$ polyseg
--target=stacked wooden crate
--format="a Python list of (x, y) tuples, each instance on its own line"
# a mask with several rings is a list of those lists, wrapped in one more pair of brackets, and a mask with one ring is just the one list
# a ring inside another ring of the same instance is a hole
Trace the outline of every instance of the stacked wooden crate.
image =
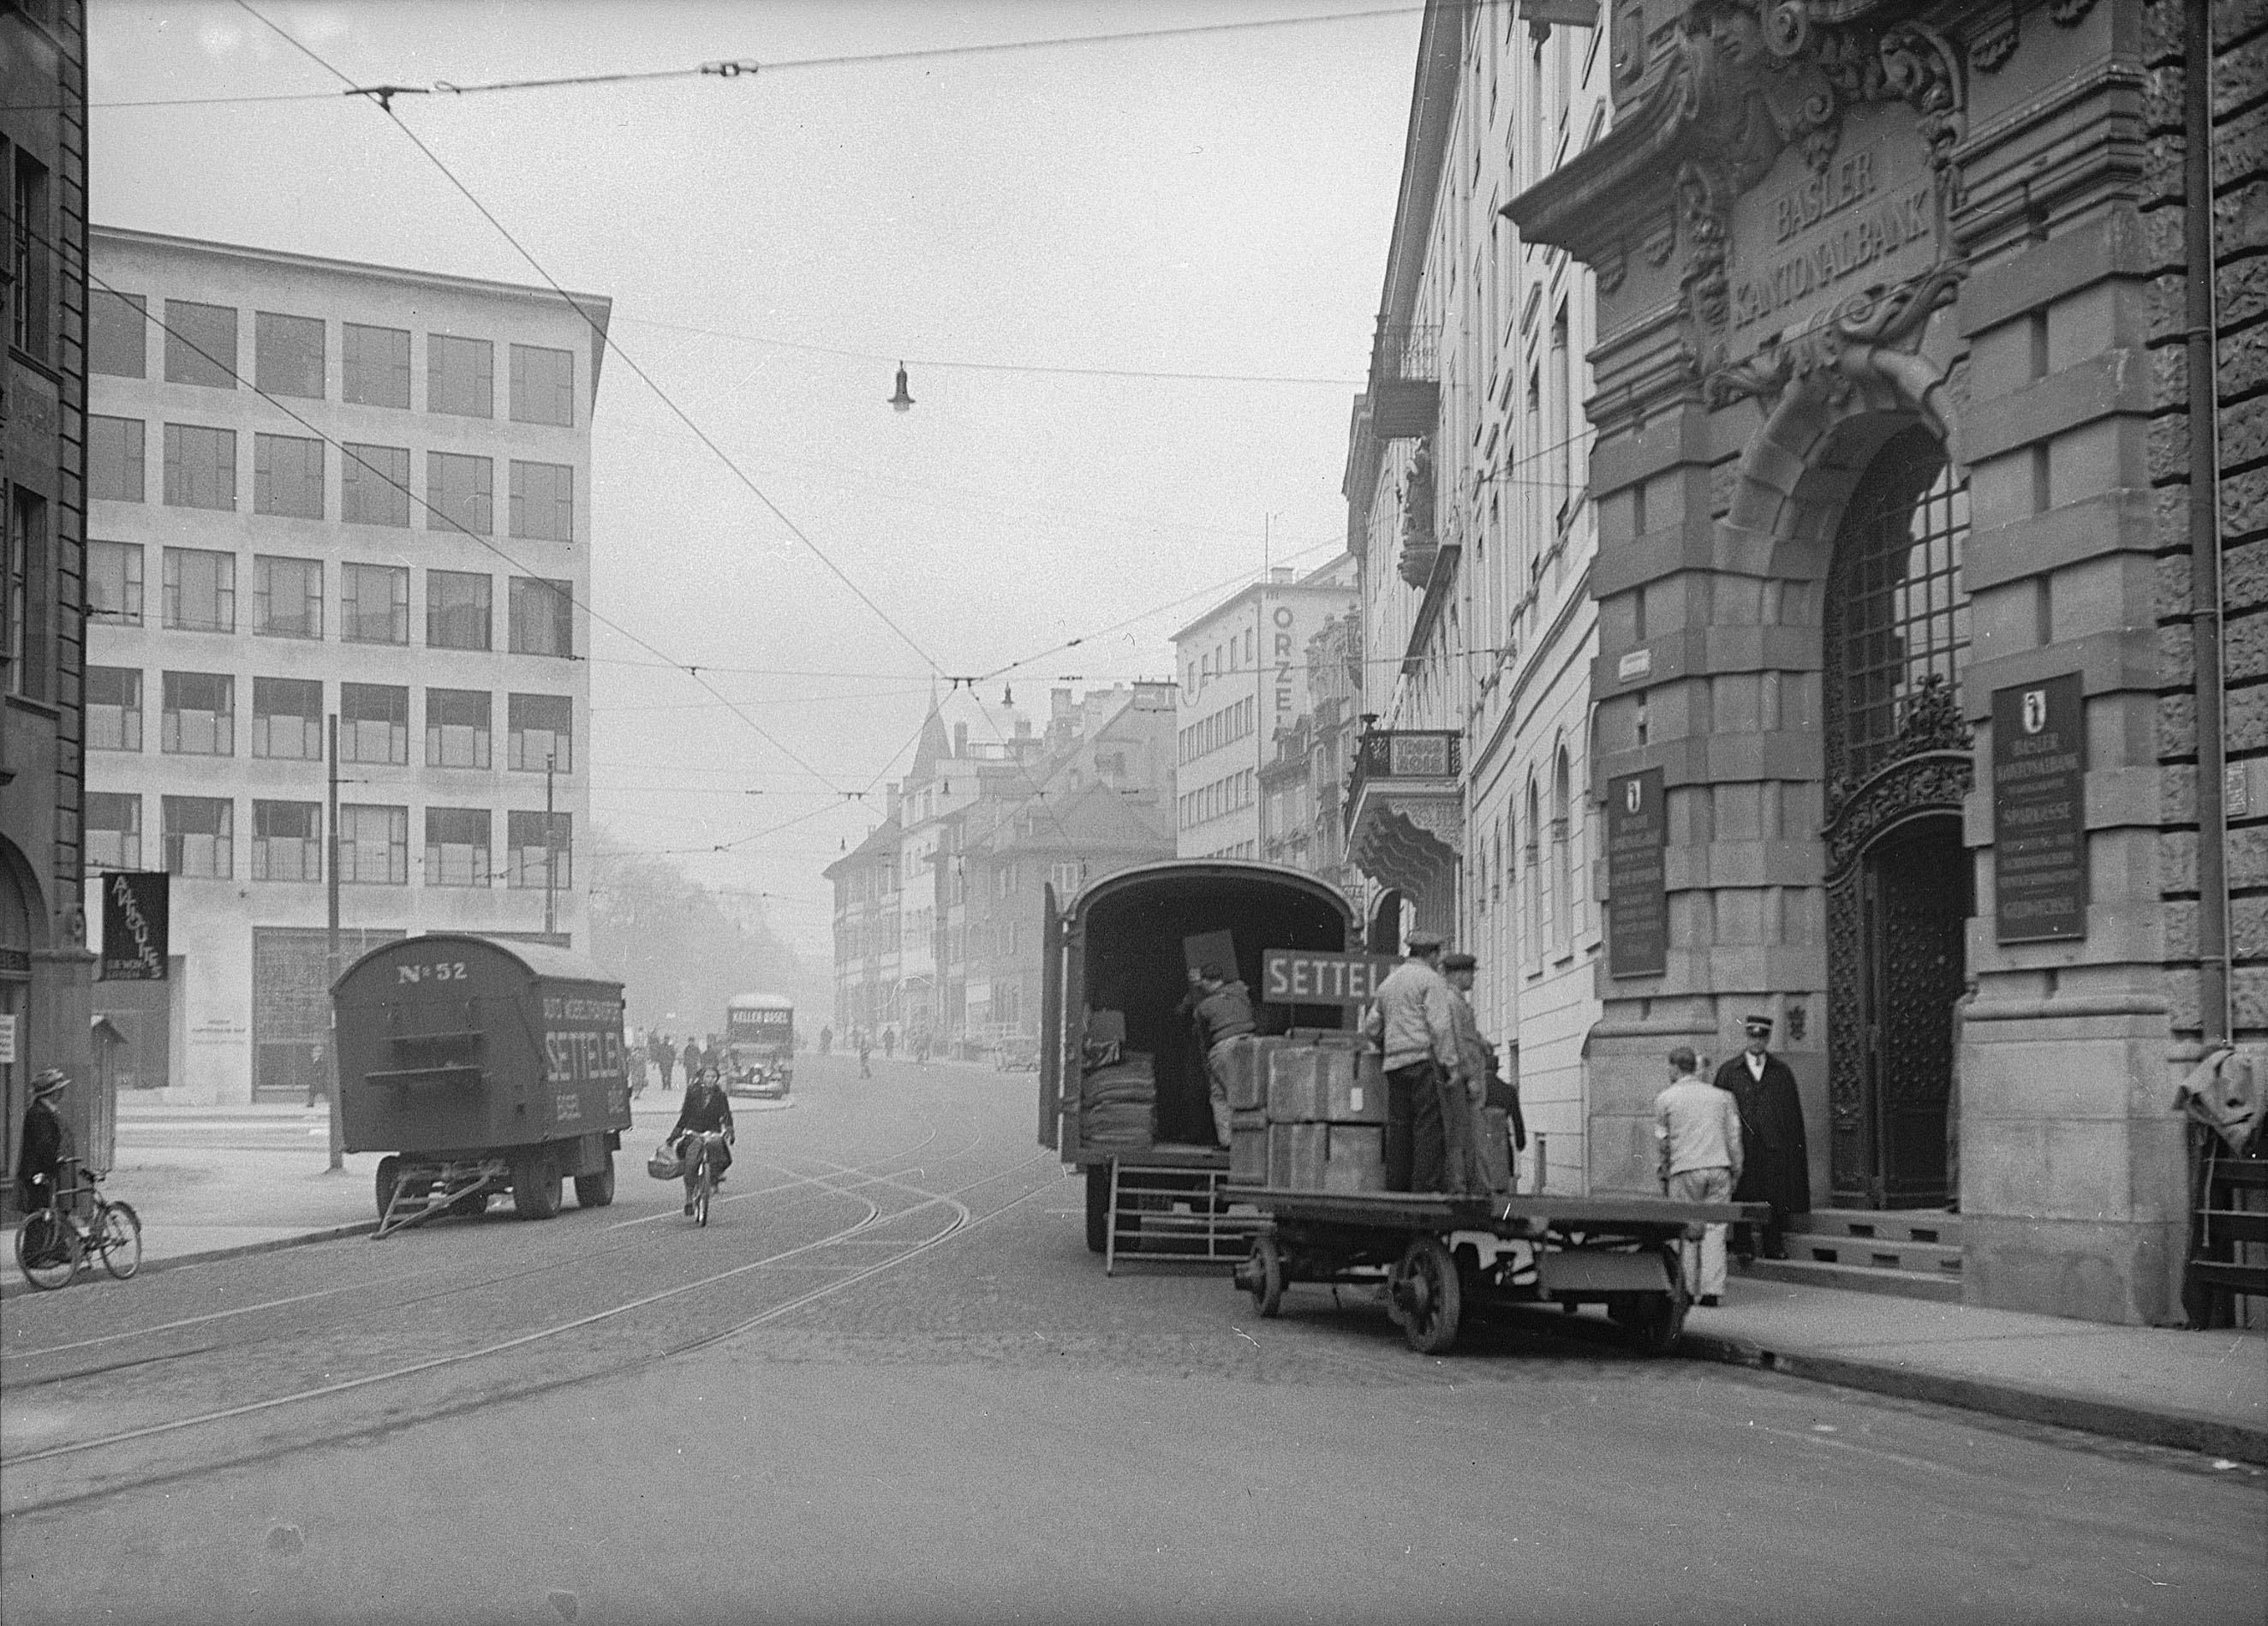
[(1267, 1102), (1269, 1057), (1287, 1042), (1280, 1038), (1246, 1037), (1231, 1042), (1227, 1096), (1231, 1110), (1230, 1179), (1234, 1184), (1255, 1186), (1268, 1184), (1269, 1159)]
[(1269, 1054), (1267, 1098), (1268, 1184), (1278, 1188), (1358, 1192), (1384, 1190), (1383, 1129), (1386, 1116), (1383, 1084), (1376, 1056), (1359, 1048), (1353, 1035), (1327, 1034), (1290, 1040)]

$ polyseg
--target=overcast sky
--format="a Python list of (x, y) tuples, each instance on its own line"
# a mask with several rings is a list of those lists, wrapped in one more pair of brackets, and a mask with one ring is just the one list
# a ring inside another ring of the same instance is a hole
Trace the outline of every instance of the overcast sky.
[[(613, 298), (613, 341), (593, 419), (593, 608), (678, 662), (701, 666), (785, 751), (655, 654), (603, 626), (593, 636), (593, 802), (597, 822), (639, 850), (695, 849), (676, 861), (704, 883), (769, 894), (771, 920), (816, 965), (829, 956), (825, 865), (874, 821), (841, 795), (902, 772), (936, 672), (983, 674), (1081, 635), (1092, 640), (986, 682), (979, 698), (1043, 712), (1047, 687), (1173, 673), (1167, 635), (1261, 568), (1265, 536), (1276, 563), (1322, 564), (1344, 536), (1341, 478), (1350, 402), (1366, 367), (1400, 166), (1420, 14), (1383, 0), (745, 4), (272, 4), (257, 11), (356, 84), (448, 85), (843, 56), (1300, 17), (1300, 26), (583, 87), (396, 98), (394, 111), (558, 283)], [(543, 279), (386, 115), (239, 5), (92, 4), (93, 217), (102, 224), (510, 281)], [(1311, 382), (1237, 382), (1070, 374), (1058, 368), (1255, 375)], [(630, 357), (748, 477), (739, 479), (626, 365)], [(313, 93), (320, 99), (131, 108), (107, 103)], [(902, 416), (885, 406), (902, 356), (918, 405)]]

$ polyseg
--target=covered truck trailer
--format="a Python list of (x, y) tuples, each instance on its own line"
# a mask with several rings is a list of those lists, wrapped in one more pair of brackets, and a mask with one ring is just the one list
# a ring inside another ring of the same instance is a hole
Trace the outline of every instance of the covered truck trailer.
[(344, 1149), (384, 1152), (376, 1179), (380, 1234), (439, 1213), (477, 1214), (493, 1194), (509, 1189), (521, 1217), (549, 1218), (560, 1210), (562, 1179), (572, 1179), (581, 1207), (606, 1206), (614, 1197), (613, 1155), (631, 1122), (621, 981), (561, 948), (440, 933), (386, 943), (360, 957), (333, 985)]
[(1312, 874), (1273, 864), (1217, 860), (1162, 861), (1120, 871), (1092, 883), (1061, 907), (1051, 886), (1045, 891), (1038, 1140), (1086, 1171), (1086, 1238), (1091, 1250), (1103, 1253), (1111, 1237), (1114, 1173), (1125, 1167), (1143, 1171), (1166, 1188), (1182, 1172), (1207, 1187), (1227, 1175), (1230, 1153), (1216, 1143), (1206, 1071), (1182, 1008), (1191, 962), (1229, 961), (1253, 997), (1257, 1032), (1349, 1026), (1352, 1015), (1344, 1004), (1281, 1004), (1266, 999), (1263, 958), (1275, 950), (1341, 955), (1360, 948), (1354, 911), (1340, 891)]

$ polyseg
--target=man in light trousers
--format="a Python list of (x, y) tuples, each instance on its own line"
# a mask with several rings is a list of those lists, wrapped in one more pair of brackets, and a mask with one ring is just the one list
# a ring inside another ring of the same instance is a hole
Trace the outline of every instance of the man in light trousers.
[[(1655, 1105), (1660, 1178), (1665, 1194), (1676, 1201), (1728, 1202), (1742, 1168), (1742, 1149), (1738, 1105), (1732, 1095), (1697, 1076), (1697, 1057), (1690, 1046), (1677, 1046), (1668, 1053), (1673, 1083), (1658, 1095)], [(1719, 1223), (1690, 1229), (1680, 1247), (1685, 1290), (1703, 1306), (1720, 1305), (1727, 1283), (1727, 1225)], [(1698, 1242), (1690, 1239), (1695, 1228), (1701, 1231)]]

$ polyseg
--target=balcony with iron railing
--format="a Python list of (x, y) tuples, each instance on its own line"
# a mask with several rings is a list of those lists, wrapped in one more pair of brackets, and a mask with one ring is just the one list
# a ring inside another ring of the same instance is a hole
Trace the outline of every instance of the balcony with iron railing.
[(1373, 432), (1381, 441), (1430, 435), (1439, 418), (1439, 323), (1389, 323), (1381, 317), (1375, 329), (1367, 387)]

